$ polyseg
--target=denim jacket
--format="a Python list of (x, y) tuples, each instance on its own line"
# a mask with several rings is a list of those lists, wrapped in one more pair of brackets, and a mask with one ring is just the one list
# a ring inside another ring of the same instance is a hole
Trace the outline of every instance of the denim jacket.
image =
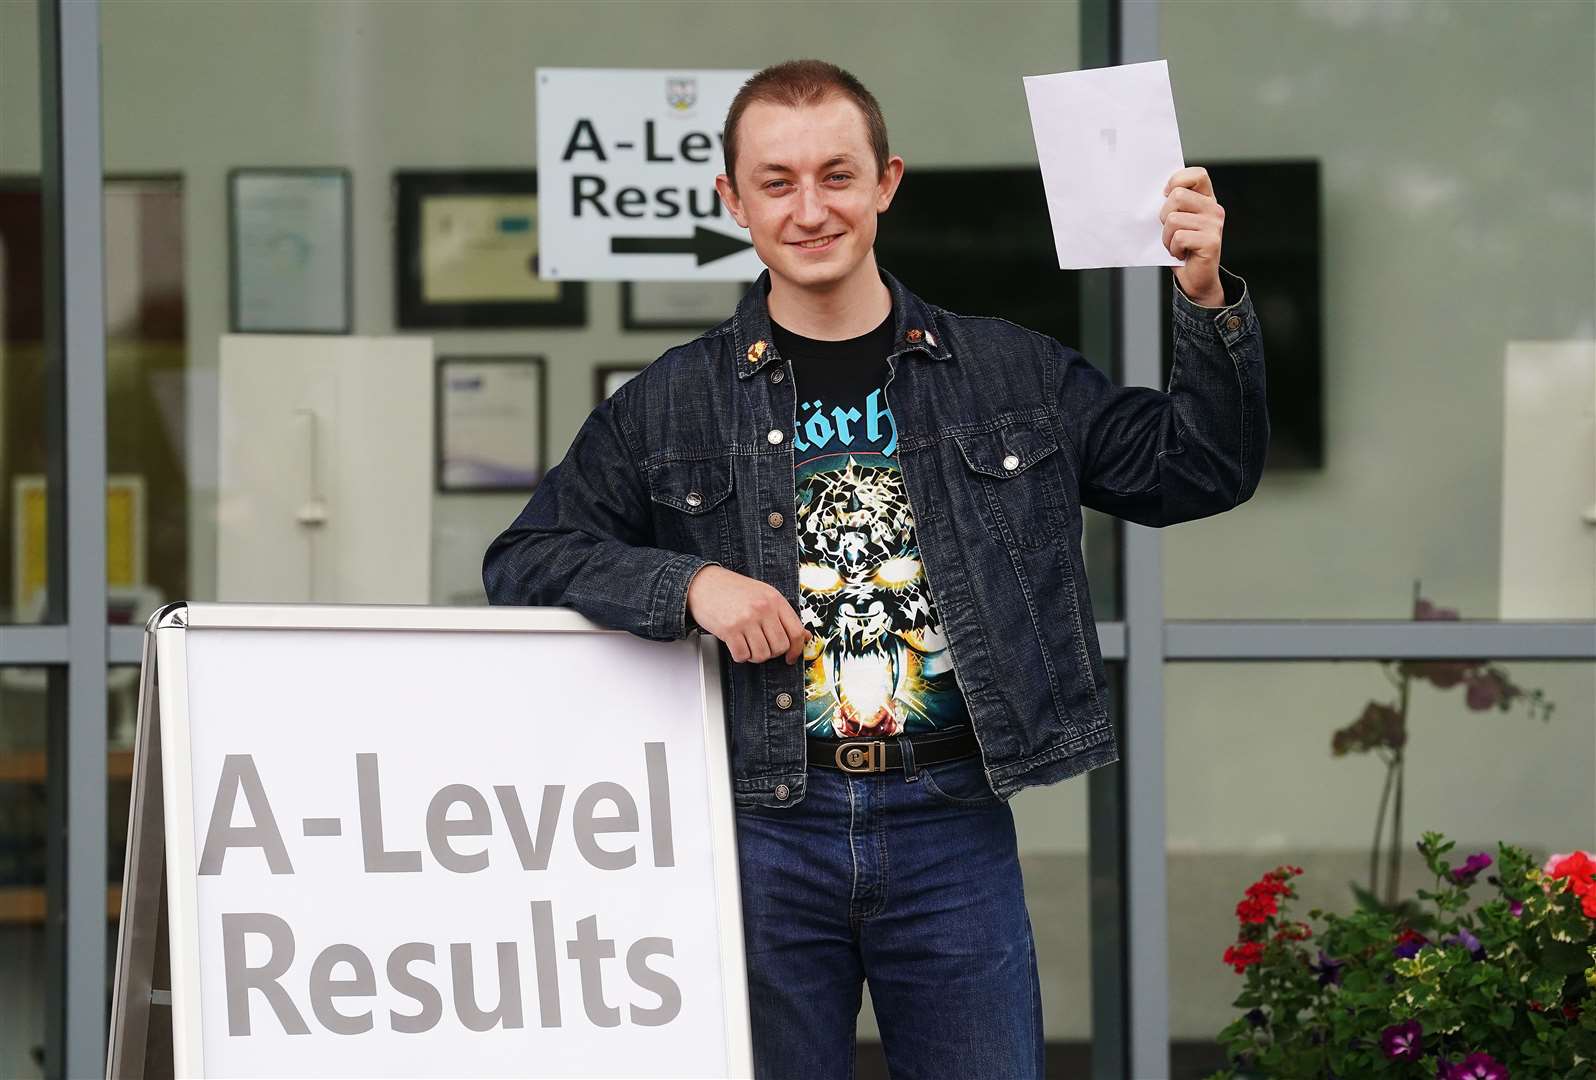
[[(892, 296), (894, 337), (884, 395), (896, 425), (898, 459), (920, 545), (922, 572), (940, 615), (988, 780), (1005, 801), (1026, 786), (1052, 783), (1119, 760), (1106, 700), (1106, 681), (1081, 554), (1083, 506), (1156, 528), (1218, 514), (1250, 499), (1259, 482), (1269, 438), (1263, 348), (1246, 282), (1221, 267), (1227, 307), (1202, 308), (1173, 288), (1173, 364), (1168, 390), (1115, 385), (1073, 349), (1003, 319), (957, 315), (924, 302), (882, 270)], [(725, 323), (659, 357), (590, 413), (561, 462), (549, 470), (516, 520), (487, 548), (482, 572), (491, 603), (569, 606), (597, 623), (655, 640), (675, 640), (695, 631), (685, 611), (688, 582), (701, 567), (714, 563), (769, 584), (800, 609), (793, 436), (797, 418), (794, 374), (772, 341), (765, 272)], [(735, 663), (719, 646), (735, 804), (782, 808), (803, 800), (806, 779), (803, 662)]]

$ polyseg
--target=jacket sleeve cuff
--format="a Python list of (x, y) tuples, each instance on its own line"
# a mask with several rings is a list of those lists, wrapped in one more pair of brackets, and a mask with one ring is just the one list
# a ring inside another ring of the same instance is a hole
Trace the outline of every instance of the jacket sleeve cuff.
[(1251, 330), (1256, 321), (1248, 288), (1244, 279), (1220, 266), (1218, 270), (1225, 294), (1225, 307), (1210, 307), (1197, 304), (1183, 294), (1178, 282), (1173, 282), (1172, 305), (1174, 318), (1188, 329), (1198, 334), (1219, 337), (1228, 343)]
[(665, 563), (658, 575), (652, 601), (651, 636), (658, 640), (677, 640), (685, 637), (689, 630), (699, 629), (687, 613), (687, 596), (690, 583), (698, 571), (707, 565), (721, 565), (716, 561), (689, 554), (681, 554)]

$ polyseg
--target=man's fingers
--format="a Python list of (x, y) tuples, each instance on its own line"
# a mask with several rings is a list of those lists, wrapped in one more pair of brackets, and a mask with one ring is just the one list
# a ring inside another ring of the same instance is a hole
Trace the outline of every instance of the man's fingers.
[(1174, 173), (1166, 183), (1164, 194), (1169, 194), (1172, 189), (1186, 187), (1206, 195), (1213, 196), (1213, 189), (1210, 177), (1205, 169), (1199, 166), (1193, 166), (1180, 169)]
[(751, 648), (751, 661), (757, 663), (766, 661), (781, 651), (773, 647), (767, 636), (767, 624), (762, 622), (753, 624), (745, 632)]
[(789, 636), (779, 616), (773, 615), (766, 619), (762, 626), (763, 634), (769, 650), (766, 659), (772, 659), (789, 651)]
[(785, 662), (792, 665), (802, 654), (807, 643), (808, 635), (797, 615), (791, 610), (790, 606), (785, 606), (780, 613), (782, 623), (787, 632), (789, 644), (786, 650)]
[(1189, 188), (1177, 188), (1168, 193), (1159, 213), (1160, 222), (1165, 220), (1169, 214), (1179, 211), (1188, 211), (1196, 213), (1214, 212), (1223, 217), (1216, 199), (1211, 196), (1203, 195)]

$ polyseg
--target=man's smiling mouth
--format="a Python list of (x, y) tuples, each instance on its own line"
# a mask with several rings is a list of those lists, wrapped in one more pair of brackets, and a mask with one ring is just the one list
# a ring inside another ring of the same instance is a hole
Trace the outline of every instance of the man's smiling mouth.
[(806, 249), (820, 249), (828, 246), (842, 234), (835, 234), (833, 235), (806, 241), (789, 242), (794, 246)]

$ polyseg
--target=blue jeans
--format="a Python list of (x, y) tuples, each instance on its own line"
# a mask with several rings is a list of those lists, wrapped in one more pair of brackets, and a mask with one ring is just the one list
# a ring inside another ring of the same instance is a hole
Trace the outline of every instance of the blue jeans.
[(890, 1072), (894, 1080), (958, 1077), (962, 1080), (1041, 1078), (1044, 1058), (1039, 982), (1010, 805), (992, 794), (976, 756), (953, 762), (861, 775), (810, 766), (806, 797), (793, 808), (738, 807), (736, 816), (755, 1075), (762, 1080), (827, 1080), (854, 1076), (856, 1020), (867, 978)]

